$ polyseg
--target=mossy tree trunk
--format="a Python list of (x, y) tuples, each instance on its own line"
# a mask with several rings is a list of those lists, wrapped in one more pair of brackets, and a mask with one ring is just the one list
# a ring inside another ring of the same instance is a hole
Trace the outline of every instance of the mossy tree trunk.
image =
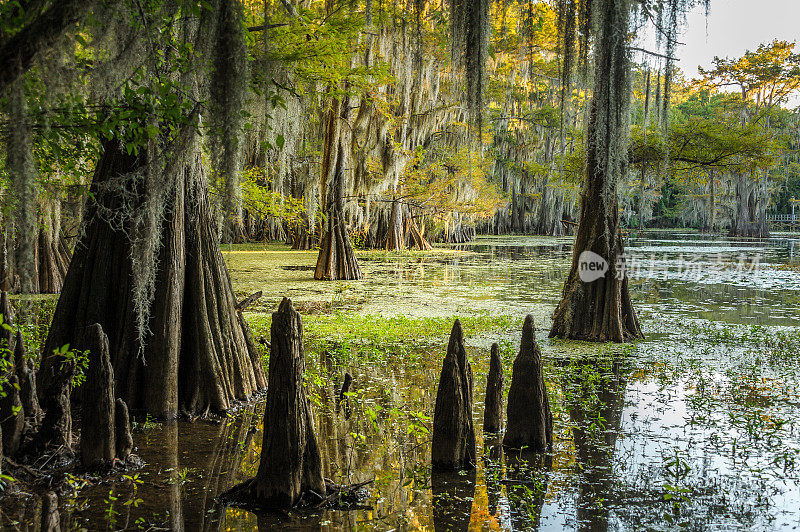
[[(629, 132), (630, 68), (627, 45), (630, 11), (630, 0), (603, 0), (597, 5), (600, 21), (600, 33), (596, 42), (594, 91), (589, 110), (585, 178), (580, 200), (580, 219), (573, 251), (572, 265), (564, 286), (562, 299), (555, 311), (550, 336), (590, 341), (627, 341), (642, 337), (636, 313), (632, 305), (628, 285), (628, 278), (624, 269), (623, 243), (620, 225), (618, 191), (619, 180), (627, 174), (627, 144)], [(608, 269), (604, 276), (591, 282), (584, 282), (580, 277), (581, 254), (587, 251), (593, 252), (608, 262)]]
[(390, 251), (403, 250), (406, 248), (405, 228), (404, 217), (404, 206), (397, 200), (392, 201), (387, 235), (386, 242), (386, 250)]
[(323, 210), (324, 218), (320, 243), (320, 250), (314, 276), (316, 280), (358, 280), (363, 277), (354, 252), (345, 221), (345, 205), (344, 201), (346, 185), (345, 172), (345, 161), (348, 145), (343, 136), (341, 123), (347, 120), (350, 105), (346, 99), (342, 104), (337, 97), (328, 112), (322, 170), (322, 200), (320, 204)]
[(769, 238), (770, 234), (765, 215), (765, 209), (760, 200), (757, 188), (759, 184), (748, 171), (736, 171), (736, 204), (734, 220), (730, 232), (730, 236), (743, 237)]
[[(175, 172), (174, 184), (169, 187), (154, 285), (155, 298), (149, 312), (148, 332), (142, 336), (136, 329), (136, 311), (132, 284), (132, 227), (110, 223), (107, 213), (142, 207), (144, 193), (132, 179), (124, 179), (141, 170), (147, 162), (126, 152), (117, 140), (106, 141), (94, 177), (91, 199), (87, 208), (85, 231), (77, 245), (54, 316), (44, 353), (52, 353), (55, 348), (75, 341), (89, 324), (100, 323), (108, 337), (117, 393), (133, 411), (146, 411), (161, 418), (175, 418), (181, 413), (190, 416), (227, 411), (237, 400), (246, 400), (266, 384), (259, 356), (251, 342), (247, 341), (241, 316), (236, 312), (234, 295), (228, 272), (217, 242), (207, 197), (207, 187), (197, 151), (191, 150)], [(40, 380), (43, 386), (52, 381), (59, 357), (49, 356), (42, 360)]]

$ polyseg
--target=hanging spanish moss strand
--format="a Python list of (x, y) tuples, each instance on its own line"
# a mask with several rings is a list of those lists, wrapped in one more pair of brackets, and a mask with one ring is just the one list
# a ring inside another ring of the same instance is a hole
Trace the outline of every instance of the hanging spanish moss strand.
[(655, 115), (655, 121), (656, 125), (660, 127), (661, 123), (662, 115), (662, 103), (661, 80), (661, 72), (659, 68), (656, 76), (655, 85), (655, 95), (654, 99)]
[(488, 18), (489, 12), (489, 0), (450, 0), (451, 10), (451, 25), (453, 62), (459, 70), (463, 70), (465, 81), (465, 98), (467, 110), (473, 124), (477, 125), (479, 132), (482, 125), (484, 87), (485, 83), (485, 65), (488, 52), (488, 45), (490, 26)]
[(579, 64), (583, 84), (588, 83), (588, 78), (590, 66), (589, 55), (589, 48), (590, 36), (592, 32), (593, 6), (593, 0), (580, 0), (578, 14), (579, 48), (578, 52)]
[(227, 241), (233, 241), (240, 236), (242, 221), (242, 201), (239, 174), (241, 167), (241, 134), (249, 74), (247, 60), (247, 48), (243, 32), (243, 17), (241, 4), (236, 0), (221, 0), (218, 8), (219, 16), (216, 29), (216, 40), (213, 49), (213, 71), (210, 90), (213, 132), (211, 143), (214, 169), (224, 184), (224, 192), (221, 204), (224, 218), (223, 238)]
[(10, 114), (15, 127), (11, 128), (7, 146), (7, 164), (16, 201), (14, 210), (15, 232), (15, 265), (19, 280), (20, 291), (24, 293), (33, 293), (38, 291), (38, 277), (36, 273), (36, 256), (35, 251), (37, 231), (36, 226), (36, 169), (33, 155), (32, 136), (27, 114), (23, 81), (17, 81), (12, 87), (10, 98)]
[(662, 98), (662, 126), (665, 134), (669, 126), (670, 93), (674, 68), (674, 62), (673, 57), (677, 42), (678, 20), (678, 13), (679, 11), (678, 0), (672, 0), (670, 3), (668, 17), (669, 17), (666, 41), (666, 54), (664, 77), (664, 90)]
[(645, 93), (645, 97), (643, 111), (643, 127), (646, 129), (648, 123), (650, 106), (651, 92), (651, 72), (650, 68), (647, 68), (645, 86), (646, 86)]
[(560, 105), (561, 119), (560, 132), (561, 142), (563, 145), (564, 139), (564, 130), (566, 106), (567, 98), (571, 91), (572, 79), (572, 72), (574, 67), (576, 32), (576, 0), (568, 0), (565, 6), (562, 1), (559, 5), (559, 27), (563, 28), (562, 35), (560, 42), (560, 52), (562, 56), (561, 67)]

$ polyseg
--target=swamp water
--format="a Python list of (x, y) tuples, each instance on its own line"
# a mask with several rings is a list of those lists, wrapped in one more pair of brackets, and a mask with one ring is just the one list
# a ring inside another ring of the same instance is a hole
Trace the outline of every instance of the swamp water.
[[(146, 466), (137, 473), (94, 484), (76, 477), (73, 490), (60, 498), (63, 527), (212, 530), (296, 529), (405, 529), (678, 530), (792, 530), (800, 526), (800, 242), (787, 237), (752, 243), (687, 234), (650, 233), (627, 244), (633, 295), (647, 339), (630, 347), (547, 340), (547, 332), (571, 256), (571, 240), (527, 237), (484, 237), (468, 245), (427, 254), (361, 253), (365, 281), (322, 283), (311, 280), (316, 253), (236, 250), (226, 255), (239, 296), (263, 289), (265, 296), (247, 315), (257, 336), (269, 337), (269, 314), (285, 294), (304, 315), (307, 379), (327, 476), (346, 484), (372, 479), (361, 508), (257, 515), (216, 504), (215, 495), (257, 472), (263, 404), (255, 404), (220, 422), (160, 424), (138, 419), (133, 439)], [(555, 446), (550, 455), (504, 456), (497, 436), (480, 433), (490, 342), (499, 341), (508, 383), (525, 313), (534, 314), (554, 416)], [(476, 472), (431, 476), (429, 432), (439, 371), (450, 326), (454, 317), (461, 317), (475, 377), (475, 422), (479, 446)], [(2, 526), (32, 530), (40, 503), (37, 496), (20, 496), (2, 502)], [(353, 392), (345, 404), (336, 405), (343, 372), (354, 375)]]

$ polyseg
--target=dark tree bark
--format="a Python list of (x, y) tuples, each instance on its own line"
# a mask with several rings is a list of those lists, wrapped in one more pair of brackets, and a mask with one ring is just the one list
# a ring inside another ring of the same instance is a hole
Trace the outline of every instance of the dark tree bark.
[(21, 332), (17, 332), (14, 350), (14, 358), (16, 369), (16, 373), (19, 385), (19, 392), (26, 420), (29, 420), (32, 425), (36, 425), (41, 420), (42, 412), (38, 400), (36, 388), (36, 381), (33, 361), (28, 358), (23, 338)]
[(349, 106), (346, 100), (343, 106), (336, 99), (328, 113), (322, 173), (324, 181), (321, 205), (324, 210), (325, 217), (320, 244), (320, 251), (314, 277), (318, 280), (358, 280), (363, 277), (356, 258), (344, 219), (345, 173), (344, 163), (347, 146), (342, 138), (340, 122), (346, 119)]
[(110, 359), (108, 339), (98, 323), (87, 328), (81, 343), (81, 350), (88, 350), (89, 363), (85, 382), (81, 429), (81, 462), (84, 468), (95, 468), (112, 466), (116, 453), (115, 428), (115, 406), (114, 377)]
[(130, 455), (133, 449), (133, 441), (131, 433), (131, 428), (128, 409), (126, 404), (121, 398), (117, 398), (115, 405), (115, 437), (116, 457), (120, 460), (125, 461)]
[(497, 343), (492, 343), (491, 350), (490, 368), (487, 378), (483, 427), (484, 433), (495, 433), (500, 431), (502, 427), (503, 377), (502, 361), (499, 354), (499, 347)]
[(53, 377), (41, 395), (42, 407), (45, 412), (41, 426), (33, 441), (34, 449), (38, 452), (48, 449), (52, 449), (62, 454), (71, 454), (73, 438), (72, 431), (72, 421), (70, 397), (71, 391), (71, 383), (75, 373), (75, 367), (73, 361), (60, 358), (53, 368)]
[(271, 335), (271, 349), (267, 396), (263, 424), (263, 442), (257, 476), (234, 488), (229, 494), (237, 493), (261, 506), (280, 508), (290, 508), (311, 492), (323, 497), (327, 494), (322, 472), (322, 459), (315, 434), (313, 417), (303, 381), (304, 360), (302, 324), (300, 314), (295, 311), (290, 300), (284, 298), (277, 311), (272, 314)]
[(12, 370), (8, 373), (7, 382), (3, 387), (4, 397), (0, 398), (0, 427), (2, 430), (2, 445), (6, 456), (14, 456), (20, 448), (24, 427), (25, 415), (19, 392), (19, 388), (17, 376), (13, 372), (13, 365)]
[(542, 355), (536, 340), (532, 315), (528, 315), (524, 321), (520, 350), (513, 363), (512, 378), (508, 396), (506, 431), (503, 441), (503, 446), (515, 449), (527, 449), (537, 452), (544, 452), (552, 446), (553, 438), (552, 415), (550, 408), (548, 394), (543, 374)]
[[(136, 206), (123, 205), (123, 201), (143, 202), (143, 194), (135, 182), (109, 187), (109, 183), (134, 173), (146, 162), (126, 153), (118, 140), (104, 142), (104, 151), (95, 173), (92, 187), (93, 197), (87, 208), (85, 232), (76, 246), (46, 344), (45, 353), (75, 340), (86, 326), (98, 322), (108, 336), (117, 393), (132, 410), (146, 411), (162, 418), (175, 418), (180, 413), (190, 416), (226, 411), (237, 401), (246, 400), (265, 384), (260, 360), (245, 332), (235, 309), (236, 303), (228, 272), (217, 242), (207, 197), (205, 178), (198, 160), (185, 166), (179, 160), (164, 173), (178, 176), (170, 187), (154, 289), (157, 295), (150, 309), (149, 333), (141, 340), (135, 329), (136, 318), (131, 283), (131, 227), (113, 227), (102, 214)], [(57, 357), (43, 358), (39, 382), (42, 387), (52, 379)], [(196, 150), (186, 147), (192, 158), (200, 157)]]
[(434, 469), (448, 471), (474, 468), (476, 463), (476, 442), (472, 415), (473, 397), (473, 379), (471, 365), (467, 359), (463, 341), (463, 334), (460, 321), (456, 320), (452, 329), (447, 350), (440, 376), (433, 419), (432, 444), (432, 465)]
[[(580, 219), (573, 251), (572, 265), (564, 286), (562, 298), (554, 313), (550, 337), (554, 337), (593, 341), (629, 341), (643, 336), (630, 298), (627, 275), (622, 267), (623, 255), (623, 243), (621, 234), (617, 188), (618, 179), (627, 174), (627, 142), (629, 133), (628, 110), (630, 95), (630, 66), (627, 56), (627, 44), (630, 10), (625, 0), (607, 0), (598, 8), (601, 19), (595, 54), (596, 79), (588, 118), (586, 175), (580, 201)], [(609, 267), (604, 276), (589, 283), (580, 279), (581, 253), (591, 251), (606, 260)]]

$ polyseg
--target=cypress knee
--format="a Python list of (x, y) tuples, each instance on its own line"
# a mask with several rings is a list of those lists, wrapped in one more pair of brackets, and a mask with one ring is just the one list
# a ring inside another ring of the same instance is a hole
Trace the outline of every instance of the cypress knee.
[(250, 484), (250, 495), (262, 506), (288, 508), (294, 506), (306, 493), (312, 492), (324, 497), (326, 490), (322, 469), (322, 460), (315, 433), (312, 413), (303, 382), (304, 356), (301, 318), (289, 299), (283, 298), (278, 311), (272, 314), (271, 339), (267, 398), (263, 423), (264, 431), (259, 468), (256, 476)]
[(42, 393), (42, 406), (45, 413), (42, 422), (41, 427), (34, 440), (35, 447), (40, 450), (47, 448), (59, 448), (61, 453), (68, 454), (72, 452), (72, 421), (70, 399), (71, 383), (75, 373), (75, 366), (73, 361), (65, 359), (59, 355), (54, 355), (58, 359), (53, 363), (54, 373), (49, 386)]
[(513, 364), (512, 379), (508, 394), (507, 417), (507, 427), (503, 442), (503, 446), (519, 449), (526, 448), (539, 452), (547, 450), (552, 444), (552, 418), (547, 391), (543, 376), (541, 352), (535, 338), (533, 317), (529, 314), (525, 319), (522, 335), (520, 350)]
[(485, 433), (491, 433), (500, 432), (502, 425), (502, 407), (503, 375), (502, 362), (499, 352), (499, 347), (497, 343), (493, 343), (491, 350), (490, 366), (487, 381), (485, 403), (483, 429)]
[(84, 467), (91, 468), (112, 465), (116, 454), (115, 429), (115, 408), (113, 371), (110, 360), (108, 340), (100, 324), (94, 324), (87, 328), (83, 341), (84, 348), (89, 350), (89, 362), (85, 385), (85, 393), (82, 417), (81, 442), (81, 460)]
[(42, 496), (41, 531), (44, 532), (60, 532), (60, 516), (58, 508), (58, 498), (56, 493), (52, 491), (49, 491)]
[[(13, 312), (7, 292), (3, 291), (0, 294), (0, 313), (3, 318), (3, 323), (10, 324), (13, 322)], [(14, 332), (11, 330), (0, 326), (0, 353), (4, 349), (8, 349), (8, 351), (13, 352), (14, 346)]]
[(15, 455), (19, 449), (22, 439), (22, 435), (24, 427), (24, 409), (20, 398), (18, 380), (12, 371), (7, 378), (7, 382), (3, 387), (4, 397), (0, 398), (0, 426), (2, 429), (2, 444), (5, 455), (11, 457)]
[(41, 419), (42, 413), (39, 405), (36, 388), (36, 382), (33, 361), (28, 359), (23, 338), (21, 333), (17, 332), (15, 343), (14, 357), (19, 388), (20, 397), (26, 418), (35, 424)]
[(433, 420), (432, 449), (432, 465), (435, 470), (457, 470), (475, 467), (476, 446), (472, 414), (472, 406), (473, 382), (471, 365), (467, 359), (463, 341), (463, 334), (460, 321), (456, 320), (452, 329), (446, 355), (444, 359), (438, 388)]
[(133, 448), (133, 439), (132, 439), (128, 409), (126, 404), (121, 398), (117, 398), (115, 406), (115, 434), (116, 456), (119, 460), (125, 461), (131, 453)]

